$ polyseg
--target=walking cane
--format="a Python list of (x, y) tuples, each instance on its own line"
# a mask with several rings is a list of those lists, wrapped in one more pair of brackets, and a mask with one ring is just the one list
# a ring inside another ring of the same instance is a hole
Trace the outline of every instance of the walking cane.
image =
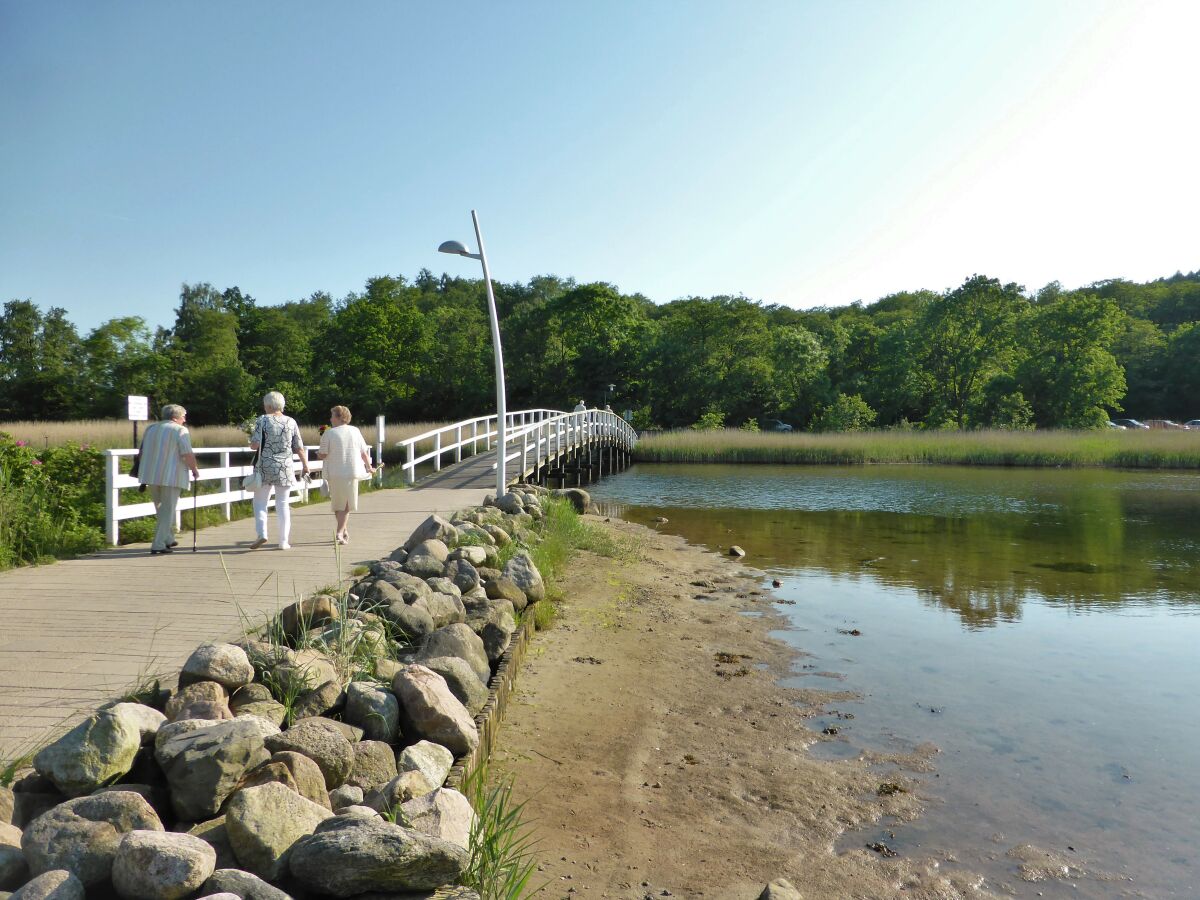
[(197, 499), (198, 479), (193, 479), (192, 483), (193, 491), (193, 553), (197, 553)]

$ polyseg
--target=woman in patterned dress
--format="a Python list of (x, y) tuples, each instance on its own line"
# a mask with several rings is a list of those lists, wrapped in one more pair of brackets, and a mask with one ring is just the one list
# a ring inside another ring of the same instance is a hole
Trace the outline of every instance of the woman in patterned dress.
[(261, 477), (260, 486), (254, 490), (253, 505), (257, 537), (249, 548), (256, 549), (267, 543), (268, 501), (273, 487), (276, 495), (276, 510), (279, 528), (279, 550), (289, 550), (291, 518), (288, 497), (296, 481), (293, 471), (293, 454), (299, 454), (303, 474), (307, 477), (309, 468), (298, 425), (291, 417), (284, 416), (285, 398), (278, 391), (271, 391), (263, 397), (264, 414), (258, 418), (250, 438), (250, 448), (260, 452), (255, 466)]

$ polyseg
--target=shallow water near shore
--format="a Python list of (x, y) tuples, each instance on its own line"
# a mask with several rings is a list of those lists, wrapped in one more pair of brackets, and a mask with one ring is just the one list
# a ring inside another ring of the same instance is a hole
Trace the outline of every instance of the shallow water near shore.
[[(657, 515), (670, 519), (657, 527), (718, 551), (738, 543), (748, 552), (745, 562), (784, 582), (774, 593), (791, 626), (777, 635), (800, 650), (789, 685), (858, 691), (863, 699), (829, 706), (830, 715), (814, 727), (835, 726), (838, 734), (812, 751), (823, 758), (844, 758), (866, 753), (909, 753), (928, 741), (938, 746), (933, 772), (913, 774), (929, 807), (915, 823), (886, 823), (843, 839), (842, 848), (882, 841), (902, 855), (930, 856), (985, 875), (990, 889), (1020, 897), (1200, 897), (1196, 820), (1200, 810), (1200, 692), (1200, 477), (1194, 474), (924, 467), (857, 468), (640, 464), (591, 488), (606, 511), (652, 526)], [(1025, 843), (1061, 856), (1070, 877), (1027, 884), (1009, 850)]]

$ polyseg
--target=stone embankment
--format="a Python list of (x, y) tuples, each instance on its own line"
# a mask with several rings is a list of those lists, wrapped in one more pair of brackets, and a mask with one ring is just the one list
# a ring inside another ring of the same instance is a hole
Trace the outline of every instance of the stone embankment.
[[(545, 585), (526, 548), (537, 543), (537, 521), (544, 518), (545, 489), (518, 485), (511, 493), (445, 520), (432, 515), (389, 558), (374, 561), (355, 583), (293, 603), (262, 630), (234, 643), (202, 643), (182, 666), (175, 691), (151, 690), (109, 704), (35, 755), (32, 768), (0, 791), (0, 895), (22, 900), (112, 895), (133, 900), (232, 897), (278, 900), (291, 896), (351, 897), (375, 892), (410, 897), (477, 897), (461, 885), (470, 862), (470, 837), (476, 814), (456, 785), (480, 758), (481, 727), (487, 736), (499, 709), (495, 688), (511, 683), (514, 644), (531, 626), (525, 610), (545, 598)], [(561, 491), (581, 510), (589, 503), (583, 491)]]

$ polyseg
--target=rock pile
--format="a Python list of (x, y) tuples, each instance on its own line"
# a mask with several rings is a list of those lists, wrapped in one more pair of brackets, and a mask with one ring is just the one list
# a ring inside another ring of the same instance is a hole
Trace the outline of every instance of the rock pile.
[(138, 900), (228, 897), (283, 900), (291, 896), (348, 897), (369, 893), (423, 897), (476, 897), (458, 885), (470, 861), (468, 844), (475, 814), (465, 796), (444, 786), (455, 759), (476, 749), (480, 738), (474, 718), (487, 703), (493, 670), (510, 645), (520, 612), (546, 596), (544, 582), (525, 547), (537, 540), (533, 524), (544, 517), (544, 489), (519, 485), (504, 496), (446, 519), (431, 515), (390, 557), (377, 561), (341, 596), (322, 594), (293, 603), (257, 638), (201, 644), (183, 665), (175, 691), (108, 705), (36, 754), (31, 771), (0, 792), (0, 890), (19, 900), (81, 897), (93, 893)]

